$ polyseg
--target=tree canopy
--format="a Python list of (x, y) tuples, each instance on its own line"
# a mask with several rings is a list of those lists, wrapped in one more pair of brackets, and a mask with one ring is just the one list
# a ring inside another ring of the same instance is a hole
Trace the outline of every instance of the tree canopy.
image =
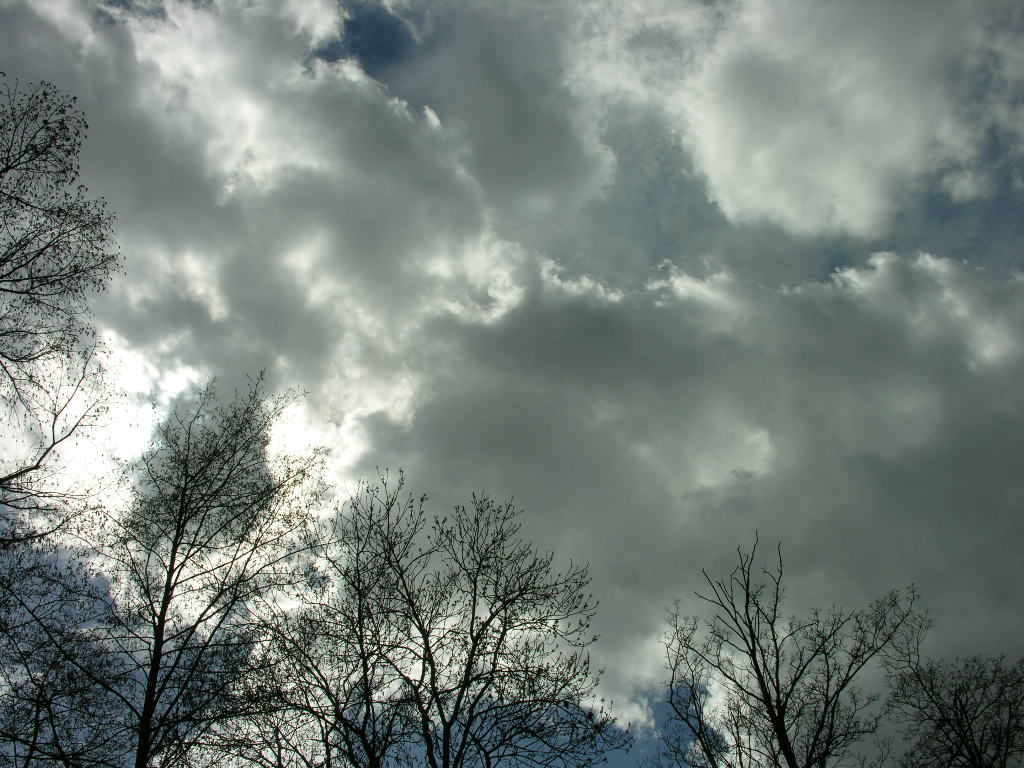
[(914, 617), (915, 591), (893, 592), (858, 610), (814, 609), (802, 616), (786, 615), (781, 546), (774, 566), (757, 566), (757, 542), (748, 553), (738, 548), (738, 564), (726, 578), (715, 578), (704, 570), (707, 592), (696, 594), (711, 610), (710, 617), (683, 616), (677, 607), (670, 615), (670, 628), (664, 640), (667, 655), (669, 716), (662, 727), (665, 746), (663, 760), (669, 764), (699, 768), (734, 768), (782, 766), (789, 768), (823, 768), (845, 764), (861, 741), (875, 733), (881, 716), (878, 694), (865, 694), (858, 684), (864, 669), (897, 641), (900, 630)]
[(90, 295), (106, 287), (120, 262), (113, 236), (113, 217), (102, 198), (91, 198), (83, 185), (75, 186), (79, 173), (79, 156), (87, 125), (74, 100), (46, 82), (23, 86), (0, 73), (0, 409), (6, 448), (0, 459), (0, 546), (46, 532), (62, 515), (64, 502), (82, 492), (60, 487), (48, 470), (57, 448), (95, 420), (101, 409), (100, 374), (90, 318)]

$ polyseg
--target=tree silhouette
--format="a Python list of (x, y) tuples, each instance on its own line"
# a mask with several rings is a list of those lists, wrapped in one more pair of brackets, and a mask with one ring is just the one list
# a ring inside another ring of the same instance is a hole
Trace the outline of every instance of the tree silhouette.
[[(427, 519), (420, 500), (402, 496), (402, 480), (391, 484), (384, 475), (376, 485), (364, 484), (332, 527), (331, 544), (322, 555), (325, 578), (319, 590), (305, 596), (302, 610), (282, 618), (277, 634), (281, 669), (287, 683), (280, 689), (281, 713), (258, 750), (257, 761), (268, 768), (344, 764), (369, 768), (416, 763), (437, 768), (512, 765), (577, 768), (600, 762), (608, 750), (626, 746), (630, 739), (592, 698), (597, 681), (585, 650), (594, 638), (587, 632), (595, 604), (586, 592), (587, 568), (572, 564), (557, 572), (551, 554), (540, 553), (520, 537), (519, 510), (481, 496), (445, 517)], [(284, 759), (280, 726), (291, 728), (289, 743), (303, 745)], [(241, 750), (234, 753), (252, 762), (254, 754)]]
[[(7, 768), (29, 768), (36, 765), (57, 765), (67, 767), (120, 765), (118, 759), (130, 745), (130, 727), (117, 693), (128, 683), (125, 666), (107, 659), (104, 647), (84, 628), (106, 616), (103, 585), (95, 583), (84, 562), (70, 560), (52, 541), (41, 541), (8, 549), (0, 563), (0, 766)], [(104, 686), (96, 685), (96, 679), (103, 679)]]
[(75, 100), (60, 93), (48, 82), (22, 87), (0, 74), (0, 403), (5, 450), (0, 457), (0, 547), (42, 535), (62, 512), (61, 506), (76, 492), (58, 486), (48, 468), (56, 449), (99, 415), (101, 398), (96, 387), (100, 375), (89, 317), (89, 294), (106, 286), (119, 261), (112, 237), (113, 218), (102, 199), (90, 199), (84, 186), (74, 187), (79, 171), (78, 158), (86, 126), (84, 116), (74, 108)]
[(901, 728), (910, 746), (898, 761), (903, 767), (940, 766), (947, 768), (1006, 768), (1024, 764), (1024, 659), (1008, 665), (1003, 659), (974, 656), (949, 660), (921, 657), (921, 645), (930, 624), (926, 618), (919, 617), (901, 632), (899, 640), (887, 655), (890, 690), (887, 713)]
[(824, 768), (845, 763), (859, 742), (875, 733), (878, 725), (877, 696), (862, 694), (855, 682), (871, 661), (892, 645), (900, 629), (912, 618), (916, 592), (892, 593), (856, 612), (833, 607), (830, 611), (811, 610), (806, 616), (787, 618), (783, 612), (784, 596), (781, 547), (776, 567), (755, 572), (756, 543), (748, 554), (738, 549), (739, 563), (726, 579), (714, 579), (704, 571), (709, 593), (696, 593), (714, 612), (709, 620), (680, 614), (678, 603), (671, 615), (666, 639), (670, 715), (662, 728), (665, 744), (662, 760), (668, 764), (708, 768), (783, 766), (790, 768)]
[[(254, 710), (260, 704), (240, 695), (240, 683), (259, 659), (262, 621), (257, 610), (287, 586), (305, 577), (300, 556), (311, 547), (307, 534), (310, 517), (319, 502), (318, 451), (304, 458), (268, 457), (269, 430), (289, 399), (264, 400), (258, 380), (248, 394), (219, 406), (212, 384), (196, 394), (189, 408), (176, 408), (159, 428), (153, 445), (135, 465), (130, 505), (97, 516), (97, 526), (83, 539), (91, 578), (78, 578), (65, 567), (51, 583), (42, 602), (20, 588), (10, 595), (28, 621), (16, 641), (25, 649), (39, 635), (53, 651), (55, 672), (78, 680), (91, 701), (113, 702), (114, 713), (105, 721), (110, 746), (124, 751), (103, 756), (103, 764), (143, 768), (184, 764), (197, 741), (217, 722)], [(23, 665), (16, 675), (23, 678), (31, 669)]]

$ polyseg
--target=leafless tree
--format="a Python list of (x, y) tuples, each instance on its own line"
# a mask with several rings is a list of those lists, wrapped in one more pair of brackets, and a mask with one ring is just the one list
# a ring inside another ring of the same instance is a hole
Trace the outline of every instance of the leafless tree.
[[(101, 675), (111, 688), (125, 683), (123, 665), (101, 663), (103, 649), (80, 628), (105, 614), (102, 585), (94, 584), (85, 564), (72, 562), (51, 540), (9, 549), (0, 564), (0, 718), (0, 766), (7, 768), (109, 766), (113, 757), (124, 752), (128, 743), (128, 730), (119, 702), (108, 690), (95, 685), (93, 679)], [(66, 658), (75, 657), (77, 664), (69, 664)]]
[[(0, 762), (25, 767), (33, 764), (94, 765), (110, 752), (110, 701), (94, 692), (84, 671), (64, 663), (65, 654), (80, 659), (83, 670), (95, 656), (93, 644), (67, 624), (96, 614), (93, 585), (68, 561), (68, 551), (42, 539), (66, 521), (73, 506), (89, 497), (89, 490), (62, 477), (53, 462), (60, 448), (94, 422), (102, 412), (101, 373), (89, 318), (89, 293), (105, 287), (119, 261), (111, 234), (113, 220), (101, 200), (88, 199), (84, 186), (72, 189), (78, 175), (78, 156), (86, 125), (73, 100), (46, 83), (23, 87), (0, 74), (0, 676), (0, 741), (8, 746), (0, 754)], [(116, 670), (106, 669), (109, 681), (116, 679)]]
[(287, 685), (282, 690), (283, 706), (306, 723), (307, 749), (301, 760), (279, 761), (276, 737), (265, 744), (259, 761), (268, 768), (297, 764), (371, 767), (417, 764), (440, 768), (511, 765), (580, 768), (599, 762), (609, 750), (625, 746), (629, 739), (593, 695), (597, 681), (585, 650), (593, 639), (587, 630), (595, 605), (587, 589), (587, 568), (571, 564), (563, 571), (555, 571), (552, 554), (539, 553), (519, 536), (519, 512), (510, 504), (497, 504), (484, 496), (444, 517), (427, 520), (420, 500), (402, 496), (402, 482), (389, 483), (385, 475), (377, 485), (363, 485), (335, 524), (332, 545), (324, 553), (325, 583), (278, 632)]
[(102, 199), (91, 199), (83, 186), (74, 187), (79, 172), (78, 157), (87, 124), (71, 99), (46, 82), (22, 87), (0, 74), (0, 406), (0, 425), (5, 447), (0, 453), (0, 547), (40, 536), (55, 525), (70, 497), (81, 494), (57, 483), (48, 468), (58, 448), (99, 416), (102, 399), (97, 390), (100, 374), (89, 316), (89, 294), (106, 286), (119, 261), (112, 235), (113, 218)]
[(282, 711), (272, 717), (262, 714), (259, 727), (274, 738), (263, 740), (234, 740), (232, 753), (246, 761), (277, 768), (296, 763), (311, 766), (339, 764), (373, 768), (407, 762), (414, 732), (409, 699), (402, 692), (401, 671), (417, 662), (407, 649), (408, 625), (400, 605), (396, 566), (399, 562), (411, 573), (430, 561), (430, 552), (413, 552), (424, 521), (421, 503), (400, 499), (401, 482), (391, 488), (383, 477), (380, 486), (362, 485), (346, 511), (326, 523), (319, 539), (329, 542), (320, 552), (323, 578), (315, 589), (305, 590), (300, 608), (279, 610), (271, 626), (274, 640), (268, 649), (277, 656), (278, 681), (276, 697)]
[[(103, 589), (91, 589), (86, 609), (50, 613), (19, 590), (11, 596), (26, 615), (32, 632), (43, 633), (68, 673), (91, 684), (97, 698), (116, 700), (118, 716), (110, 721), (110, 729), (122, 728), (125, 754), (108, 756), (109, 764), (143, 767), (183, 765), (193, 746), (215, 722), (251, 710), (257, 703), (239, 695), (238, 681), (249, 673), (262, 637), (254, 607), (273, 600), (274, 593), (303, 578), (301, 556), (311, 545), (306, 537), (311, 511), (318, 503), (317, 452), (305, 458), (271, 458), (267, 452), (270, 428), (288, 400), (264, 400), (258, 380), (248, 394), (218, 406), (212, 384), (197, 394), (189, 409), (176, 409), (159, 429), (153, 447), (137, 462), (129, 508), (108, 512), (86, 542), (94, 583), (102, 581)], [(53, 594), (86, 593), (81, 579), (66, 578), (54, 583)], [(83, 658), (76, 650), (87, 642), (93, 653)]]
[(879, 722), (877, 695), (866, 695), (855, 685), (859, 676), (879, 654), (891, 646), (901, 627), (914, 615), (915, 591), (894, 592), (856, 612), (835, 608), (828, 611), (813, 610), (803, 617), (785, 617), (781, 547), (776, 567), (755, 568), (757, 544), (748, 553), (738, 549), (739, 562), (726, 579), (714, 579), (704, 570), (709, 592), (696, 595), (712, 608), (711, 619), (681, 616), (678, 604), (671, 615), (666, 641), (670, 715), (663, 727), (664, 763), (701, 768), (758, 768), (765, 765), (792, 768), (818, 768), (855, 764), (857, 744), (875, 733)]
[[(401, 695), (409, 701), (423, 762), (434, 768), (459, 768), (472, 765), (588, 766), (602, 760), (608, 750), (625, 746), (628, 740), (608, 713), (591, 700), (597, 683), (585, 649), (595, 639), (588, 629), (596, 604), (585, 590), (590, 580), (586, 567), (570, 563), (564, 571), (555, 570), (553, 553), (541, 553), (520, 537), (519, 512), (511, 502), (499, 503), (485, 497), (474, 497), (471, 507), (456, 507), (451, 515), (432, 520), (421, 552), (415, 545), (418, 523), (414, 523), (406, 547), (380, 547), (390, 566), (388, 603), (408, 627), (408, 639), (391, 653), (391, 663), (401, 680)], [(392, 535), (365, 509), (366, 529)]]
[(1008, 665), (1003, 659), (977, 656), (947, 660), (921, 657), (921, 645), (930, 623), (925, 619), (920, 619), (908, 626), (887, 659), (890, 682), (889, 715), (901, 727), (909, 746), (898, 762), (905, 768), (932, 766), (939, 768), (1005, 768), (1024, 765), (1024, 659)]

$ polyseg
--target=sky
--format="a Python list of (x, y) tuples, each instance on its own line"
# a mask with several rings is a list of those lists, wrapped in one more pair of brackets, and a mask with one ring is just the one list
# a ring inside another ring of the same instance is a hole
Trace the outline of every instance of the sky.
[[(215, 376), (225, 392), (265, 369), (272, 389), (307, 392), (276, 435), (284, 450), (319, 442), (332, 448), (331, 477), (343, 494), (379, 469), (404, 470), (411, 491), (428, 493), (436, 513), (481, 491), (524, 507), (524, 532), (543, 549), (590, 564), (598, 611), (593, 661), (605, 670), (601, 688), (624, 716), (642, 722), (662, 674), (666, 604), (697, 611), (702, 568), (726, 576), (740, 546), (782, 544), (790, 606), (857, 606), (913, 582), (936, 623), (928, 650), (936, 654), (1024, 654), (1024, 29), (1024, 2), (798, 0), (280, 0), (0, 0), (0, 70), (23, 83), (48, 80), (77, 99), (90, 124), (82, 155), (82, 181), (114, 210), (124, 270), (94, 302), (97, 326), (130, 403), (153, 394), (164, 403)], [(146, 444), (145, 416), (116, 433), (116, 452), (128, 457)]]

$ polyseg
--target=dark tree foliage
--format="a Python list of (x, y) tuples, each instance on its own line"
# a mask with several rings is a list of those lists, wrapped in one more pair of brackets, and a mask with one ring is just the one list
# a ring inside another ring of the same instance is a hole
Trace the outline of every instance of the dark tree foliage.
[(96, 361), (88, 300), (91, 292), (104, 289), (119, 262), (112, 236), (113, 218), (102, 199), (90, 199), (84, 186), (74, 186), (79, 174), (78, 158), (86, 126), (83, 115), (74, 108), (75, 100), (60, 93), (49, 83), (22, 86), (0, 73), (0, 397), (2, 433), (7, 447), (0, 464), (0, 546), (41, 535), (60, 513), (62, 504), (76, 494), (54, 483), (47, 466), (57, 448), (98, 416), (100, 401), (97, 386), (100, 370)]
[[(129, 728), (116, 693), (126, 682), (124, 665), (104, 664), (105, 650), (86, 629), (93, 622), (102, 620), (106, 613), (102, 585), (96, 585), (84, 564), (72, 562), (50, 542), (38, 542), (9, 549), (0, 563), (0, 766), (7, 768), (30, 768), (34, 766), (104, 766), (126, 751), (130, 741)], [(95, 679), (102, 677), (107, 687), (96, 686)]]
[[(10, 594), (29, 621), (13, 636), (14, 653), (29, 654), (37, 636), (44, 647), (38, 664), (16, 663), (7, 668), (13, 677), (25, 682), (52, 657), (53, 674), (77, 682), (83, 701), (103, 704), (103, 718), (89, 718), (89, 727), (102, 729), (110, 749), (92, 760), (94, 764), (137, 767), (186, 765), (195, 744), (215, 723), (257, 710), (261, 703), (241, 695), (241, 681), (252, 674), (262, 640), (259, 608), (304, 576), (301, 555), (309, 549), (309, 518), (319, 501), (318, 452), (304, 458), (270, 458), (267, 453), (271, 425), (289, 400), (264, 400), (258, 380), (249, 393), (221, 406), (217, 403), (212, 385), (197, 393), (189, 407), (176, 409), (159, 428), (153, 445), (135, 466), (128, 508), (101, 515), (84, 543), (89, 573), (75, 573), (85, 566), (54, 566), (56, 574), (36, 599), (22, 585)], [(82, 734), (72, 732), (58, 739), (61, 722), (43, 711), (44, 724), (65, 752)]]
[(592, 698), (597, 681), (585, 650), (594, 638), (587, 632), (595, 604), (585, 590), (589, 580), (586, 568), (572, 564), (557, 572), (551, 554), (539, 553), (519, 536), (518, 510), (478, 496), (468, 508), (457, 507), (449, 516), (427, 520), (420, 501), (402, 497), (402, 482), (389, 485), (385, 476), (377, 486), (364, 485), (334, 524), (331, 544), (324, 552), (325, 579), (319, 591), (306, 595), (301, 611), (281, 618), (277, 635), (282, 674), (287, 682), (280, 689), (281, 713), (254, 729), (270, 735), (254, 754), (251, 743), (233, 754), (268, 767), (341, 765), (368, 767), (415, 764), (441, 768), (511, 765), (566, 768), (583, 768), (601, 761), (609, 750), (625, 747), (630, 739)]
[(206, 730), (210, 724), (247, 710), (250, 702), (232, 697), (233, 683), (245, 670), (260, 633), (252, 608), (300, 578), (295, 559), (309, 546), (304, 536), (320, 488), (315, 484), (319, 453), (303, 459), (283, 458), (271, 463), (267, 455), (271, 427), (289, 400), (265, 401), (258, 381), (249, 393), (222, 407), (216, 404), (212, 385), (199, 393), (188, 411), (177, 411), (161, 426), (155, 446), (140, 459), (133, 503), (127, 512), (109, 518), (109, 535), (99, 553), (111, 578), (116, 607), (104, 638), (118, 656), (135, 665), (130, 701), (137, 732), (134, 768), (146, 768), (158, 757), (166, 767), (186, 756), (194, 736)]
[(661, 728), (665, 747), (662, 759), (665, 764), (703, 768), (782, 766), (789, 768), (824, 768), (855, 763), (857, 744), (877, 731), (880, 716), (876, 696), (862, 694), (855, 682), (875, 657), (892, 645), (901, 627), (912, 618), (915, 592), (892, 593), (861, 610), (813, 610), (804, 617), (785, 617), (781, 549), (776, 567), (755, 570), (756, 544), (748, 554), (738, 549), (739, 564), (726, 579), (713, 579), (705, 570), (709, 593), (696, 595), (713, 609), (709, 619), (680, 615), (678, 605), (670, 617), (670, 629), (666, 637), (670, 716)]
[(901, 728), (909, 746), (898, 762), (905, 768), (1007, 768), (1024, 765), (1024, 659), (1008, 665), (1003, 659), (975, 656), (950, 660), (922, 658), (920, 648), (929, 623), (921, 619), (910, 627), (887, 660), (890, 682), (889, 715)]
[(275, 768), (298, 764), (312, 766), (333, 764), (375, 767), (408, 763), (415, 734), (408, 697), (402, 693), (401, 669), (416, 662), (405, 649), (409, 628), (401, 609), (397, 566), (416, 558), (416, 538), (423, 525), (423, 511), (410, 500), (400, 501), (398, 489), (389, 489), (384, 481), (379, 489), (363, 486), (346, 511), (332, 520), (318, 538), (329, 543), (320, 551), (323, 579), (300, 595), (301, 606), (294, 610), (281, 610), (271, 625), (274, 639), (268, 650), (276, 657), (278, 711), (271, 716), (264, 714), (248, 725), (257, 732), (274, 736), (269, 739), (253, 738), (251, 731), (242, 736), (235, 725), (228, 738), (220, 737), (221, 749), (247, 762)]

